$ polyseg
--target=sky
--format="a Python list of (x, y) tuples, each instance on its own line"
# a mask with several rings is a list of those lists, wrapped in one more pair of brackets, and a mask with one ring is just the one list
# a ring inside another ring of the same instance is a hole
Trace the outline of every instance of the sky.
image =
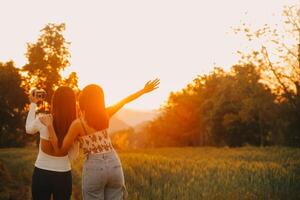
[(53, 0), (49, 1), (33, 0), (20, 1), (12, 0), (0, 0), (1, 5), (0, 20), (1, 29), (0, 34), (0, 62), (13, 60), (19, 68), (26, 63), (25, 51), (27, 42), (36, 42), (42, 28), (48, 23), (66, 23), (65, 38), (70, 41), (71, 65), (63, 74), (67, 74), (72, 71), (76, 71), (79, 78), (79, 87), (83, 88), (86, 84), (95, 83), (101, 85), (105, 92), (107, 105), (113, 104), (132, 93), (142, 88), (149, 79), (160, 78), (161, 82), (159, 89), (142, 97), (135, 101), (128, 104), (127, 108), (142, 109), (157, 109), (166, 102), (170, 92), (180, 90), (193, 80), (198, 75), (208, 73), (216, 66), (221, 66), (227, 69), (238, 61), (239, 57), (235, 52), (246, 47), (245, 38), (234, 34), (231, 28), (246, 22), (257, 27), (266, 23), (271, 24), (280, 23), (283, 6), (299, 3), (294, 0), (200, 0), (196, 1), (186, 0), (153, 0), (149, 1), (141, 0), (91, 0), (87, 1), (65, 0)]

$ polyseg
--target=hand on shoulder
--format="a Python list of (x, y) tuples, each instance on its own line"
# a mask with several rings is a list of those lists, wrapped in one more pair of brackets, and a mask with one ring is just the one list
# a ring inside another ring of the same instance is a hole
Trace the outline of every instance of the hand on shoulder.
[(44, 114), (42, 115), (41, 115), (38, 117), (42, 124), (43, 124), (48, 127), (49, 126), (51, 126), (53, 122), (53, 118), (51, 114)]

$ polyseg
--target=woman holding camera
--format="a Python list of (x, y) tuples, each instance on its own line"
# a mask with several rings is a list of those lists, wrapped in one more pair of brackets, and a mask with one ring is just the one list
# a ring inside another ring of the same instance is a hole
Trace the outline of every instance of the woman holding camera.
[(82, 117), (75, 120), (72, 124), (61, 146), (59, 146), (58, 140), (55, 136), (56, 131), (53, 125), (51, 115), (45, 116), (41, 120), (48, 128), (50, 135), (53, 135), (52, 143), (56, 152), (63, 154), (67, 152), (72, 145), (74, 141), (78, 139), (86, 157), (83, 168), (82, 181), (83, 198), (86, 200), (100, 199), (111, 200), (123, 199), (126, 194), (123, 171), (120, 160), (113, 147), (107, 131), (109, 125), (109, 121), (112, 116), (126, 104), (136, 99), (142, 95), (158, 88), (159, 83), (159, 79), (147, 82), (143, 89), (129, 96), (113, 106), (107, 108), (105, 107), (104, 94), (102, 88), (96, 85), (87, 85), (82, 91), (79, 98), (79, 105), (82, 113)]
[[(54, 200), (69, 200), (72, 192), (72, 183), (71, 168), (68, 153), (68, 151), (62, 153), (54, 151), (54, 150), (50, 141), (50, 136), (47, 127), (41, 123), (40, 118), (44, 115), (36, 116), (36, 109), (38, 101), (43, 101), (44, 96), (43, 96), (42, 92), (38, 93), (40, 91), (33, 91), (29, 97), (31, 103), (26, 121), (26, 132), (29, 134), (36, 134), (38, 131), (40, 139), (38, 155), (36, 160), (32, 178), (32, 196), (33, 200), (50, 200), (52, 194)], [(53, 120), (52, 124), (55, 131), (56, 132), (57, 144), (60, 147), (72, 122), (76, 119), (76, 100), (75, 95), (72, 89), (68, 87), (59, 87), (53, 94), (51, 105), (51, 115), (53, 116)], [(75, 153), (73, 148), (70, 152), (70, 156)]]

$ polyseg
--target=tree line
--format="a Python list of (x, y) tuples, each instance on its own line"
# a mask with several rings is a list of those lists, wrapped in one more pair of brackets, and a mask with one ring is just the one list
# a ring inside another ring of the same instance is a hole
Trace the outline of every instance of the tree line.
[[(227, 72), (220, 68), (215, 68), (209, 75), (200, 75), (180, 91), (171, 93), (166, 104), (161, 110), (161, 115), (150, 123), (146, 129), (148, 137), (148, 146), (201, 146), (205, 145), (228, 146), (234, 146), (253, 145), (257, 146), (274, 145), (300, 146), (300, 20), (300, 9), (296, 6), (284, 7), (283, 15), (285, 20), (282, 33), (279, 28), (273, 28), (267, 25), (255, 30), (245, 23), (233, 30), (237, 33), (244, 34), (247, 40), (251, 42), (264, 41), (260, 47), (249, 54), (241, 53), (241, 61)], [(276, 57), (276, 62), (272, 61), (270, 54), (271, 49), (273, 57)], [(293, 44), (285, 42), (293, 40)]]
[(159, 116), (150, 122), (139, 132), (131, 129), (113, 134), (115, 147), (124, 148), (180, 146), (228, 146), (235, 147), (247, 145), (261, 146), (274, 145), (281, 145), (299, 147), (300, 143), (300, 26), (300, 9), (296, 6), (288, 6), (283, 9), (284, 27), (272, 27), (266, 24), (256, 30), (245, 23), (233, 28), (234, 33), (244, 35), (246, 42), (260, 44), (262, 45), (248, 53), (237, 51), (242, 56), (239, 62), (226, 71), (220, 67), (212, 70), (209, 74), (199, 75), (181, 91), (171, 92), (165, 105), (161, 107)]

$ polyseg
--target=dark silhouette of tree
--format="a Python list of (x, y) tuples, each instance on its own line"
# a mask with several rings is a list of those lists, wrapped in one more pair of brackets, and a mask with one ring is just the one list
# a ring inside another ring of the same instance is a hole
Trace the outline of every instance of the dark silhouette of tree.
[(22, 81), (22, 77), (19, 73), (19, 69), (15, 67), (13, 62), (11, 61), (6, 63), (0, 63), (0, 147), (23, 146), (26, 141), (24, 131), (25, 127), (24, 114), (24, 108), (27, 101), (27, 97), (23, 88), (20, 86)]
[[(261, 68), (265, 72), (262, 72), (265, 83), (270, 87), (277, 96), (277, 100), (281, 103), (281, 112), (286, 114), (281, 116), (282, 124), (288, 124), (288, 126), (282, 126), (282, 128), (285, 132), (286, 145), (300, 146), (300, 65), (300, 8), (298, 4), (294, 6), (288, 6), (284, 8), (283, 15), (285, 19), (284, 23), (284, 27), (272, 27), (265, 25), (261, 28), (254, 30), (248, 25), (244, 24), (240, 27), (233, 29), (238, 33), (242, 32), (250, 42), (253, 41), (259, 41), (263, 40), (264, 42), (259, 49), (253, 50), (252, 54), (247, 54), (240, 52), (242, 55), (241, 63), (253, 63)], [(270, 57), (270, 52), (278, 58), (273, 61)], [(292, 43), (286, 41), (294, 41)]]

